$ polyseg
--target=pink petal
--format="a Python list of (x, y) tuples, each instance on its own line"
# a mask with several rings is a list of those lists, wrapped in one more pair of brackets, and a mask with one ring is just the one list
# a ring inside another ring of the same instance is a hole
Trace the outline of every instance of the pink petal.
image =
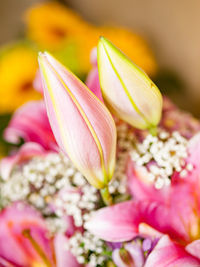
[(168, 202), (164, 203), (158, 201), (144, 200), (140, 202), (139, 208), (142, 218), (141, 222), (146, 223), (157, 231), (161, 233), (168, 234), (170, 237), (179, 242), (183, 242), (187, 243), (190, 242), (191, 238), (197, 238), (198, 234), (198, 218), (197, 213), (198, 211), (196, 206), (194, 197), (192, 196), (192, 192), (191, 188), (184, 185), (180, 185), (172, 188)]
[(189, 156), (187, 162), (188, 163), (192, 164), (194, 169), (193, 172), (190, 173), (192, 175), (189, 175), (190, 177), (193, 176), (193, 173), (196, 170), (198, 173), (200, 169), (199, 157), (200, 159), (200, 133), (198, 133), (191, 139), (190, 140), (188, 146), (188, 150)]
[(182, 241), (189, 242), (199, 237), (199, 209), (200, 205), (198, 196), (199, 188), (197, 185), (191, 185), (188, 183), (173, 186), (171, 195), (170, 200), (170, 211), (171, 225), (173, 228), (175, 233), (181, 237)]
[(113, 206), (104, 208), (99, 210), (95, 212), (91, 219), (86, 223), (86, 228), (94, 234), (103, 239), (107, 241), (118, 242), (126, 241), (130, 240), (136, 236), (139, 232), (139, 227), (141, 223), (145, 223), (155, 229), (155, 233), (159, 231), (163, 233), (168, 232), (172, 234), (173, 236), (176, 235), (176, 231), (170, 225), (171, 221), (169, 220), (170, 216), (169, 209), (160, 203), (148, 201), (134, 202), (136, 201), (127, 201)]
[(36, 73), (36, 74), (35, 78), (33, 82), (33, 86), (35, 90), (41, 93), (43, 93), (42, 79), (40, 73), (39, 69)]
[[(160, 234), (165, 233), (169, 235), (177, 240), (188, 240), (188, 234), (185, 230), (183, 223), (181, 220), (181, 213), (179, 217), (179, 210), (172, 209), (174, 202), (166, 204), (161, 202), (146, 200), (137, 202), (135, 201), (129, 201), (114, 205), (110, 207), (104, 208), (94, 213), (92, 217), (86, 225), (86, 228), (94, 234), (103, 239), (107, 241), (118, 242), (131, 240), (133, 238), (141, 231), (141, 223), (144, 223), (153, 229), (156, 231), (150, 231), (150, 234), (160, 232)], [(188, 222), (192, 218), (190, 215)], [(149, 234), (147, 232), (142, 234)]]
[(52, 257), (53, 257), (51, 249), (50, 241), (47, 237), (47, 231), (46, 226), (44, 222), (39, 213), (32, 208), (24, 204), (20, 203), (17, 203), (3, 210), (0, 214), (0, 257), (8, 261), (16, 264), (16, 266), (30, 266), (30, 263), (35, 262), (42, 263), (42, 259), (33, 247), (28, 238), (23, 235), (23, 231), (29, 230), (32, 237), (37, 243), (43, 251), (51, 264), (52, 262)]
[(196, 240), (186, 246), (186, 251), (192, 255), (196, 257), (200, 260), (200, 239)]
[(40, 56), (40, 67), (42, 71), (44, 86), (44, 93), (49, 117), (53, 132), (60, 147), (70, 158), (77, 168), (81, 171), (91, 184), (98, 188), (104, 187), (107, 182), (111, 179), (113, 173), (115, 161), (116, 139), (116, 131), (114, 122), (111, 115), (102, 103), (82, 82), (51, 56), (47, 53)]
[(56, 266), (59, 267), (65, 267), (69, 266), (70, 267), (80, 267), (81, 265), (77, 262), (75, 258), (68, 249), (67, 247), (68, 243), (68, 238), (63, 234), (60, 233), (56, 235), (54, 241), (54, 245), (56, 257)]
[(101, 91), (99, 77), (97, 63), (97, 49), (96, 47), (92, 49), (90, 56), (90, 60), (93, 67), (91, 71), (89, 73), (86, 80), (86, 84), (91, 91), (103, 102), (103, 99)]
[(174, 266), (181, 267), (187, 267), (200, 266), (200, 261), (193, 257), (184, 250), (184, 248), (175, 243), (174, 243), (170, 240), (168, 236), (163, 236), (158, 242), (157, 244), (153, 250), (148, 257), (144, 267), (176, 267)]
[(35, 142), (41, 144), (45, 149), (50, 150), (57, 150), (56, 143), (52, 132), (50, 126), (46, 112), (46, 109), (43, 101), (32, 101), (25, 104), (18, 109), (14, 114), (9, 124), (4, 133), (4, 136), (7, 141), (15, 144), (19, 143), (22, 137), (26, 142), (32, 141), (30, 142)]
[(7, 180), (9, 177), (15, 165), (25, 162), (35, 156), (39, 156), (47, 154), (43, 147), (36, 143), (30, 142), (24, 144), (15, 155), (3, 158), (0, 162), (0, 174), (3, 180)]
[(91, 50), (90, 57), (90, 61), (93, 67), (97, 66), (97, 47), (95, 47)]
[(184, 180), (179, 177), (179, 180), (175, 183), (173, 182), (171, 187), (165, 188), (162, 190), (156, 190), (152, 184), (150, 184), (146, 178), (148, 174), (144, 168), (135, 166), (133, 163), (129, 162), (128, 169), (128, 185), (133, 197), (137, 199), (142, 203), (140, 206), (140, 211), (143, 215), (144, 220), (143, 222), (154, 228), (157, 231), (168, 234), (178, 241), (183, 240), (188, 243), (191, 239), (195, 239), (198, 237), (199, 229), (198, 223), (200, 211), (199, 209), (200, 205), (200, 198), (198, 193), (200, 188), (200, 183), (195, 180), (197, 182), (190, 182), (198, 175), (193, 173), (193, 178)]
[(89, 72), (87, 79), (86, 80), (86, 84), (91, 91), (103, 102), (103, 99), (100, 86), (98, 71), (98, 69), (99, 68), (95, 67)]
[(86, 224), (86, 228), (91, 232), (101, 238), (107, 241), (118, 242), (129, 240), (136, 236), (138, 232), (137, 228), (140, 221), (140, 217), (138, 207), (138, 205), (132, 201), (128, 201), (119, 204), (101, 209), (94, 213), (92, 217)]

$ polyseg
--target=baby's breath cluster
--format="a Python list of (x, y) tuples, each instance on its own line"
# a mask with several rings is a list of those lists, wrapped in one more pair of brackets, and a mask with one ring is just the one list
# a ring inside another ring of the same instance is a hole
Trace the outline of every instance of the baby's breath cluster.
[(133, 151), (131, 151), (131, 156), (134, 162), (135, 161), (137, 165), (146, 167), (149, 173), (149, 177), (150, 181), (154, 182), (156, 188), (159, 189), (164, 186), (169, 185), (171, 181), (171, 177), (174, 171), (180, 173), (180, 177), (184, 178), (190, 170), (194, 167), (190, 164), (186, 164), (187, 152), (187, 147), (188, 141), (182, 136), (178, 132), (174, 132), (170, 134), (164, 131), (161, 131), (158, 136), (153, 136), (149, 134), (143, 141), (142, 143), (138, 143)]
[(81, 190), (67, 188), (60, 194), (57, 195), (52, 203), (55, 205), (55, 213), (57, 216), (62, 218), (66, 214), (73, 217), (74, 221), (76, 227), (80, 227), (83, 226), (86, 221), (90, 218), (91, 212), (95, 210), (96, 209), (100, 199), (97, 189), (93, 187), (86, 183), (81, 187)]
[(49, 231), (52, 235), (53, 235), (59, 232), (60, 233), (65, 233), (67, 230), (69, 225), (68, 225), (67, 221), (63, 218), (52, 217), (48, 216), (50, 217), (46, 217), (46, 224)]
[[(84, 264), (88, 263), (90, 267), (102, 266), (108, 259), (109, 250), (104, 241), (101, 240), (87, 231), (83, 233), (77, 232), (70, 238), (69, 243), (69, 248), (70, 250), (77, 259), (77, 260), (80, 264)], [(106, 252), (107, 249), (107, 254)]]
[(7, 181), (1, 181), (1, 190), (0, 192), (3, 206), (5, 206), (12, 202), (21, 200), (25, 200), (32, 205), (38, 209), (39, 209), (45, 214), (49, 212), (48, 208), (48, 204), (52, 201), (52, 197), (60, 190), (65, 186), (69, 185), (70, 187), (72, 179), (75, 175), (77, 171), (71, 163), (69, 159), (60, 154), (55, 153), (51, 153), (44, 157), (40, 157), (38, 156), (33, 158), (27, 163), (21, 166), (16, 166)]
[[(17, 165), (12, 172), (10, 176), (7, 180), (0, 180), (0, 191), (1, 205), (4, 207), (13, 202), (21, 200), (25, 200), (26, 201), (41, 211), (45, 215), (49, 214), (49, 204), (53, 203), (56, 207), (57, 216), (61, 217), (66, 212), (74, 217), (77, 226), (81, 226), (86, 219), (90, 217), (87, 212), (82, 213), (82, 210), (86, 210), (90, 211), (94, 210), (99, 199), (99, 197), (96, 189), (89, 185), (83, 176), (74, 166), (69, 159), (61, 154), (55, 153), (51, 153), (45, 156), (41, 156), (34, 157), (28, 162), (23, 165)], [(118, 149), (116, 167), (114, 176), (109, 186), (109, 190), (111, 194), (124, 194), (126, 191), (126, 174), (125, 176), (126, 163), (128, 155), (133, 146), (134, 134), (129, 129), (128, 125), (124, 123), (120, 123), (117, 125), (118, 137)], [(63, 188), (81, 188), (81, 191), (74, 190), (70, 190), (70, 193), (65, 194)], [(57, 193), (63, 190), (62, 194)], [(80, 216), (84, 215), (84, 219)]]

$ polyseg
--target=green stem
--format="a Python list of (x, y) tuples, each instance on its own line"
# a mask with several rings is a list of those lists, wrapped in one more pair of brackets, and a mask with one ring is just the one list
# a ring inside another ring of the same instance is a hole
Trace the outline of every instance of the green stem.
[(113, 200), (112, 197), (109, 192), (108, 186), (100, 190), (101, 195), (104, 202), (107, 206), (109, 206), (113, 204)]
[(152, 136), (157, 136), (158, 132), (158, 130), (157, 126), (153, 126), (149, 128), (149, 131)]

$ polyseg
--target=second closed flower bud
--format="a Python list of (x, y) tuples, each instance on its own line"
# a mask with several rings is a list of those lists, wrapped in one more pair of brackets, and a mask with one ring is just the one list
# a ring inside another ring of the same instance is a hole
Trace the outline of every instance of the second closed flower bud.
[(162, 108), (162, 97), (160, 92), (156, 86), (146, 74), (109, 41), (105, 38), (101, 37), (98, 44), (97, 54), (98, 60), (98, 66), (100, 79), (100, 83), (104, 99), (109, 108), (116, 116), (132, 125), (134, 127), (141, 129), (154, 129), (160, 121)]

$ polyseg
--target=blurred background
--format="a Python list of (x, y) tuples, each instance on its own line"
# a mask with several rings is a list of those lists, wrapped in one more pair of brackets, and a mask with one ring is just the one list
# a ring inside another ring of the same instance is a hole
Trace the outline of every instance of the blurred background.
[(90, 56), (90, 51), (96, 45), (99, 35), (104, 35), (112, 41), (140, 66), (141, 66), (156, 83), (162, 92), (170, 97), (178, 106), (191, 112), (198, 118), (200, 117), (200, 35), (199, 31), (200, 19), (199, 13), (200, 9), (200, 0), (170, 0), (166, 1), (154, 0), (64, 0), (58, 1), (32, 0), (0, 0), (0, 22), (1, 28), (0, 43), (1, 47), (0, 54), (0, 119), (1, 130), (5, 127), (11, 114), (21, 105), (29, 100), (42, 98), (38, 91), (39, 83), (37, 77), (37, 51), (42, 50), (48, 50), (79, 76), (83, 81), (92, 67)]
[[(145, 37), (149, 41), (160, 67), (176, 72), (182, 79), (192, 101), (196, 101), (200, 96), (200, 35), (199, 31), (200, 19), (199, 13), (200, 9), (200, 0), (170, 0), (166, 1), (154, 0), (103, 0), (99, 1), (95, 0), (63, 0), (62, 2), (73, 8), (88, 21), (97, 24), (104, 24), (126, 26)], [(0, 39), (1, 45), (8, 41), (12, 40), (19, 35), (24, 26), (22, 18), (25, 10), (29, 7), (36, 3), (45, 2), (40, 0), (1, 0), (0, 11), (1, 34)]]

